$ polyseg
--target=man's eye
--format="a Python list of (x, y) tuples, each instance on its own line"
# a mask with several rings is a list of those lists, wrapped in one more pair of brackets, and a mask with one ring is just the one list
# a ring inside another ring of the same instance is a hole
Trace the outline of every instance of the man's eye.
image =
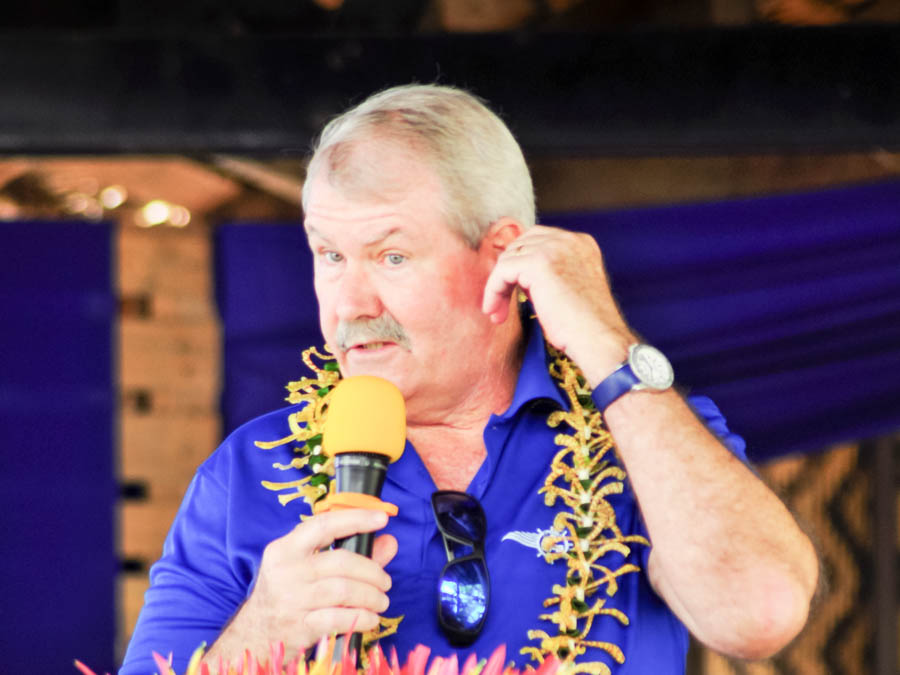
[(396, 253), (386, 254), (385, 258), (389, 265), (394, 266), (399, 265), (406, 261), (406, 256)]
[(343, 260), (343, 256), (339, 253), (335, 251), (325, 251), (324, 256), (328, 262), (333, 263), (338, 263)]

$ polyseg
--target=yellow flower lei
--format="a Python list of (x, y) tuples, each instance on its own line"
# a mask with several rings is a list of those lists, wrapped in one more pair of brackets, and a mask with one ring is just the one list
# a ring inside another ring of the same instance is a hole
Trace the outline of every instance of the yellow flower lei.
[[(570, 409), (551, 412), (546, 423), (552, 428), (568, 426), (568, 433), (559, 432), (553, 440), (560, 448), (551, 461), (549, 473), (539, 493), (550, 508), (560, 499), (568, 509), (557, 512), (552, 527), (562, 535), (544, 538), (545, 558), (549, 564), (564, 559), (567, 567), (564, 583), (552, 585), (552, 596), (544, 601), (544, 607), (556, 609), (537, 618), (555, 623), (559, 632), (553, 636), (542, 630), (528, 630), (528, 639), (538, 641), (538, 646), (523, 647), (520, 652), (541, 663), (552, 653), (568, 665), (568, 672), (609, 675), (610, 669), (602, 662), (576, 661), (590, 646), (606, 651), (617, 663), (624, 663), (625, 655), (617, 644), (587, 639), (596, 616), (611, 616), (627, 626), (630, 619), (620, 610), (605, 607), (606, 599), (617, 593), (619, 576), (641, 570), (637, 565), (623, 564), (614, 570), (599, 562), (611, 550), (627, 556), (632, 545), (650, 545), (645, 537), (623, 534), (616, 522), (616, 513), (606, 497), (623, 492), (626, 473), (613, 459), (614, 443), (591, 399), (591, 390), (579, 369), (564, 354), (548, 345), (551, 360), (549, 371), (569, 400)], [(329, 399), (340, 375), (335, 358), (312, 347), (303, 352), (303, 362), (314, 375), (287, 384), (289, 403), (308, 403), (287, 418), (292, 434), (276, 441), (256, 441), (256, 445), (265, 450), (295, 442), (295, 456), (289, 464), (273, 463), (273, 467), (282, 471), (309, 467), (313, 471), (302, 479), (279, 482), (262, 480), (262, 486), (277, 493), (282, 506), (300, 497), (311, 506), (326, 496), (334, 470), (332, 461), (321, 452), (322, 431)], [(403, 617), (382, 620), (380, 628), (364, 636), (364, 645), (394, 633)], [(320, 367), (313, 359), (324, 362)]]

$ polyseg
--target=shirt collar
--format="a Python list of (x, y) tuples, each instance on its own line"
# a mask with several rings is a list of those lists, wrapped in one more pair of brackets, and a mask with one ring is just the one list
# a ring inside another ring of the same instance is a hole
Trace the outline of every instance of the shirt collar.
[(532, 401), (546, 399), (553, 401), (558, 407), (568, 410), (569, 405), (548, 371), (548, 358), (542, 330), (530, 304), (525, 302), (522, 307), (524, 320), (523, 327), (527, 343), (513, 398), (509, 407), (499, 418), (509, 419), (516, 415), (523, 406)]

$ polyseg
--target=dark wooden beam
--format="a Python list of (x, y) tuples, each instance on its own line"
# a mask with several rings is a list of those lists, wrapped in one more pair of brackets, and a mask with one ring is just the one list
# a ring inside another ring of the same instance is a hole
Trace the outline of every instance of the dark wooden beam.
[(209, 152), (302, 154), (325, 119), (374, 90), (396, 83), (441, 81), (471, 88), (501, 111), (530, 153), (639, 155), (761, 151), (834, 151), (900, 148), (900, 25), (809, 29), (742, 28), (738, 29), (652, 30), (597, 34), (514, 33), (401, 37), (255, 37), (127, 38), (101, 35), (0, 36), (0, 153), (54, 153)]

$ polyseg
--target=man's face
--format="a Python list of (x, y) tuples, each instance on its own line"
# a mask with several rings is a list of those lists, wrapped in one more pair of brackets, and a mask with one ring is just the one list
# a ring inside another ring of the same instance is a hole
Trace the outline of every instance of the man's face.
[(441, 410), (456, 404), (483, 374), (482, 358), (497, 341), (498, 328), (480, 311), (485, 283), (496, 259), (488, 243), (474, 250), (454, 231), (449, 228), (440, 212), (442, 193), (439, 181), (431, 167), (402, 155), (387, 159), (381, 164), (383, 184), (390, 186), (383, 198), (355, 200), (330, 184), (325, 175), (314, 176), (308, 200), (305, 225), (314, 258), (315, 284), (323, 336), (335, 352), (343, 375), (376, 374), (395, 383), (404, 395), (410, 415), (439, 415)]

